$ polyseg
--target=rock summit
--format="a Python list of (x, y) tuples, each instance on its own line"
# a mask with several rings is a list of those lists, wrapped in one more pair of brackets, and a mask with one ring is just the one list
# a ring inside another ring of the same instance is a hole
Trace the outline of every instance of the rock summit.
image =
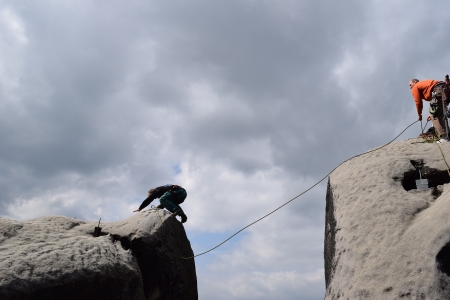
[(94, 229), (98, 224), (60, 216), (43, 217), (22, 222), (0, 218), (0, 299), (131, 299), (135, 300), (148, 299), (198, 299), (194, 259), (185, 259), (181, 257), (192, 257), (193, 253), (182, 224), (164, 210), (151, 209), (134, 215), (122, 221), (100, 224), (102, 229), (99, 237), (93, 237)]
[[(425, 142), (419, 138), (400, 141), (350, 160), (335, 170), (329, 177), (326, 201), (325, 258), (326, 299), (450, 299), (450, 178), (447, 162), (450, 162), (450, 143), (437, 144)], [(422, 189), (417, 189), (416, 181), (421, 177), (427, 180), (427, 185)]]

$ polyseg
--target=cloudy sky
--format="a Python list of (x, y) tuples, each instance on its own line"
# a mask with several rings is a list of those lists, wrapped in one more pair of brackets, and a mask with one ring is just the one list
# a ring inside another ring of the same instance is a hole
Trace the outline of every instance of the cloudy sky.
[[(196, 254), (210, 249), (240, 229), (302, 192), (323, 177), (343, 160), (389, 141), (418, 118), (407, 82), (412, 78), (443, 79), (450, 70), (450, 18), (447, 1), (408, 1), (238, 0), (144, 1), (90, 0), (64, 1), (44, 0), (0, 1), (0, 216), (20, 220), (49, 215), (63, 215), (79, 219), (113, 221), (129, 217), (145, 197), (149, 188), (174, 182), (186, 188), (189, 193), (183, 207), (189, 219), (184, 226)], [(199, 299), (323, 299), (325, 289), (323, 251), (326, 180), (315, 188), (214, 251), (196, 259)], [(402, 135), (401, 139), (417, 136), (421, 129), (418, 122)]]

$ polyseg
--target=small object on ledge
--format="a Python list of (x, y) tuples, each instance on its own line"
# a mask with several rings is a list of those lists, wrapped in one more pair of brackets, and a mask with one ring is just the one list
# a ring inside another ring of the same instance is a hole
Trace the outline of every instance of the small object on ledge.
[(98, 226), (94, 228), (94, 232), (93, 236), (95, 237), (99, 237), (101, 233), (101, 229), (103, 228), (100, 227), (100, 223), (101, 217), (99, 220)]

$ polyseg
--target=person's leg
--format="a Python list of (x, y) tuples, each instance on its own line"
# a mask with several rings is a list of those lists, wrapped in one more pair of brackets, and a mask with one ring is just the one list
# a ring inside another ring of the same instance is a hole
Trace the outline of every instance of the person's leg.
[(179, 209), (181, 209), (181, 208), (178, 204), (174, 203), (174, 200), (171, 194), (171, 192), (167, 192), (161, 196), (160, 199), (160, 203), (168, 210), (172, 213), (173, 213)]
[(185, 189), (181, 188), (179, 188), (172, 191), (171, 192), (171, 193), (173, 197), (173, 202), (177, 204), (177, 205), (183, 203), (187, 196)]
[(177, 216), (177, 215), (181, 217), (181, 222), (184, 223), (187, 221), (187, 217), (182, 209), (178, 204), (183, 202), (185, 199), (187, 195), (186, 191), (183, 189), (177, 189), (175, 190), (170, 192), (166, 192), (163, 196), (160, 197), (160, 203), (167, 209), (175, 216)]
[(437, 134), (438, 134), (440, 138), (446, 138), (446, 133), (444, 119), (443, 117), (433, 117), (432, 120), (432, 122)]
[(441, 100), (440, 102), (441, 102), (436, 112), (432, 118), (432, 123), (437, 133), (441, 139), (447, 139), (446, 124), (445, 124), (443, 104)]

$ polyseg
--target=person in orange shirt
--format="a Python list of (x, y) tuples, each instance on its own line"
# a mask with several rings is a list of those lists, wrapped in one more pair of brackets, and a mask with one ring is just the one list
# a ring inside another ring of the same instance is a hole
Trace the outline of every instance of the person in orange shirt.
[(448, 140), (447, 132), (448, 128), (445, 117), (446, 117), (444, 113), (446, 105), (445, 103), (448, 98), (448, 91), (445, 86), (445, 82), (434, 80), (424, 80), (420, 81), (417, 79), (412, 79), (409, 83), (410, 89), (415, 102), (419, 120), (422, 120), (423, 100), (430, 101), (430, 106), (429, 110), (430, 114), (427, 118), (427, 122), (431, 120), (434, 127), (441, 139), (440, 143)]

